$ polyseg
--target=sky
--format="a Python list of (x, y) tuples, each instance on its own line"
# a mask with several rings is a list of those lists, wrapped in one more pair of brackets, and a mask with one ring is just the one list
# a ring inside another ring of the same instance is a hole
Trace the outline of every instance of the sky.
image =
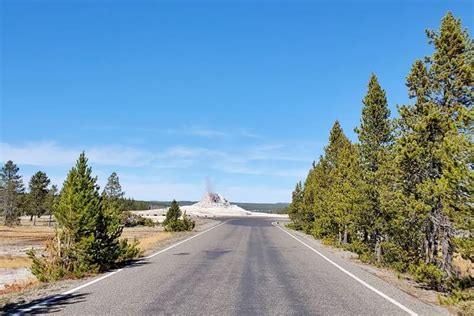
[(451, 10), (473, 34), (473, 1), (147, 1), (52, 1), (0, 0), (0, 161), (13, 160), (19, 167), (25, 183), (38, 170), (45, 171), (55, 184), (60, 186), (83, 149), (102, 188), (111, 172), (116, 171), (127, 196), (147, 200), (198, 200), (206, 192), (206, 181), (211, 182), (213, 190), (223, 194), (231, 201), (250, 202), (289, 202), (296, 182), (305, 178), (312, 162), (322, 154), (333, 122), (339, 120), (345, 132), (354, 141), (358, 140), (353, 130), (359, 123), (363, 99), (371, 73), (375, 73), (386, 92), (393, 117), (397, 116), (396, 105), (409, 103), (404, 79), (414, 61), (432, 53), (425, 34), (426, 28), (437, 29), (443, 16)]

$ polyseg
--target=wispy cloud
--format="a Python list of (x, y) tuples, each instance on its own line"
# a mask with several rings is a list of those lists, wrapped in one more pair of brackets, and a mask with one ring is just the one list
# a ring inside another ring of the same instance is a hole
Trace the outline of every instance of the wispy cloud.
[(54, 142), (40, 142), (36, 143), (28, 143), (21, 145), (11, 145), (7, 143), (0, 143), (0, 157), (2, 161), (12, 160), (20, 164), (36, 166), (47, 166), (70, 165), (74, 163), (82, 151), (86, 150), (87, 156), (92, 163), (101, 165), (122, 166), (140, 166), (149, 165), (154, 159), (152, 154), (130, 147), (111, 145), (98, 147), (94, 146), (85, 148), (67, 148), (60, 146)]
[[(81, 151), (85, 150), (95, 173), (99, 175), (100, 184), (103, 184), (110, 172), (117, 171), (121, 178), (122, 184), (128, 196), (147, 199), (166, 199), (170, 198), (195, 199), (201, 196), (204, 191), (203, 181), (207, 175), (222, 180), (226, 184), (219, 187), (233, 199), (242, 201), (257, 200), (251, 197), (257, 196), (260, 201), (286, 201), (286, 191), (290, 192), (293, 183), (305, 177), (312, 160), (322, 151), (322, 144), (297, 141), (289, 141), (285, 143), (263, 143), (251, 145), (242, 144), (238, 145), (209, 143), (212, 147), (179, 145), (145, 150), (140, 147), (120, 146), (112, 144), (103, 146), (65, 146), (52, 141), (48, 142), (33, 142), (20, 144), (0, 143), (0, 158), (2, 162), (11, 159), (20, 166), (26, 178), (34, 173), (39, 168), (45, 171), (55, 180), (54, 184), (61, 184), (68, 170), (75, 162)], [(270, 182), (280, 178), (274, 185)], [(235, 185), (228, 179), (236, 180)]]

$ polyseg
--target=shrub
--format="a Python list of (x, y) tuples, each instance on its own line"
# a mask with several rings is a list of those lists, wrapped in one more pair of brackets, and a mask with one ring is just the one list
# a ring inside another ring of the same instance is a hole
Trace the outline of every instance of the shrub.
[(427, 264), (422, 262), (417, 265), (410, 266), (410, 271), (416, 281), (427, 286), (432, 289), (439, 290), (443, 290), (445, 289), (444, 285), (446, 280), (446, 276), (444, 272), (433, 264)]
[(180, 219), (181, 215), (181, 211), (177, 202), (173, 200), (164, 220), (163, 224), (165, 228), (165, 231), (190, 231), (194, 229), (195, 225), (195, 221), (190, 218), (186, 213), (183, 214), (182, 219)]
[(127, 227), (143, 226), (154, 227), (156, 224), (152, 219), (141, 216), (128, 211), (124, 212), (123, 213), (123, 221), (122, 221), (124, 226)]
[(399, 272), (404, 272), (407, 270), (409, 261), (407, 252), (403, 248), (398, 245), (394, 243), (388, 242), (381, 242), (380, 246), (382, 250), (382, 254), (381, 261), (383, 265), (389, 266), (393, 268)]

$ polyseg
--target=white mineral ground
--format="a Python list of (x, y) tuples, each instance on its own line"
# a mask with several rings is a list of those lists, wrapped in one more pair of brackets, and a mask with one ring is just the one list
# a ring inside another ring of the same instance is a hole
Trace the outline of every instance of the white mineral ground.
[[(192, 205), (179, 207), (188, 215), (200, 217), (264, 217), (287, 218), (287, 214), (275, 214), (253, 211), (248, 211), (236, 205), (233, 205), (220, 194), (214, 193), (206, 193), (201, 201)], [(156, 221), (161, 222), (164, 220), (167, 208), (163, 208), (161, 209), (157, 209), (142, 211), (135, 211), (134, 213), (142, 216), (151, 218)]]

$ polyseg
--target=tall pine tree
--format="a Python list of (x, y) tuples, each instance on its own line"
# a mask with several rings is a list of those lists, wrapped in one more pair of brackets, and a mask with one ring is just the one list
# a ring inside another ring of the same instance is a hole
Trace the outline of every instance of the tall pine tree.
[(430, 43), (434, 44), (435, 52), (425, 62), (419, 61), (415, 62), (407, 79), (407, 84), (410, 97), (416, 100), (414, 106), (404, 106), (399, 108), (400, 116), (399, 122), (400, 134), (396, 148), (398, 165), (400, 170), (400, 181), (403, 185), (403, 207), (417, 211), (423, 236), (422, 242), (424, 251), (422, 257), (426, 263), (438, 265), (448, 276), (453, 274), (452, 263), (456, 228), (463, 226), (472, 229), (472, 189), (473, 185), (472, 164), (473, 151), (472, 134), (472, 105), (473, 97), (472, 76), (473, 44), (466, 30), (462, 30), (460, 22), (450, 12), (443, 18), (439, 32), (427, 31)]
[(29, 182), (29, 207), (29, 213), (31, 216), (31, 221), (32, 219), (35, 226), (36, 224), (36, 219), (45, 213), (46, 213), (48, 205), (47, 206), (48, 191), (49, 193), (48, 187), (50, 183), (50, 180), (44, 172), (38, 170), (31, 178)]
[(367, 94), (363, 100), (363, 105), (360, 127), (355, 129), (359, 137), (360, 158), (362, 166), (366, 191), (365, 192), (368, 204), (359, 218), (359, 225), (363, 232), (364, 241), (369, 244), (376, 254), (377, 259), (380, 260), (381, 254), (381, 250), (380, 243), (383, 238), (383, 233), (388, 223), (387, 212), (383, 212), (380, 200), (380, 191), (383, 190), (384, 181), (382, 168), (389, 152), (393, 139), (391, 124), (389, 117), (390, 113), (386, 97), (385, 92), (380, 85), (375, 74), (372, 74), (369, 81)]
[(5, 220), (5, 225), (10, 226), (15, 224), (19, 224), (21, 197), (20, 195), (24, 192), (24, 187), (21, 175), (18, 174), (19, 168), (10, 160), (5, 163), (0, 172), (0, 200), (3, 213)]

